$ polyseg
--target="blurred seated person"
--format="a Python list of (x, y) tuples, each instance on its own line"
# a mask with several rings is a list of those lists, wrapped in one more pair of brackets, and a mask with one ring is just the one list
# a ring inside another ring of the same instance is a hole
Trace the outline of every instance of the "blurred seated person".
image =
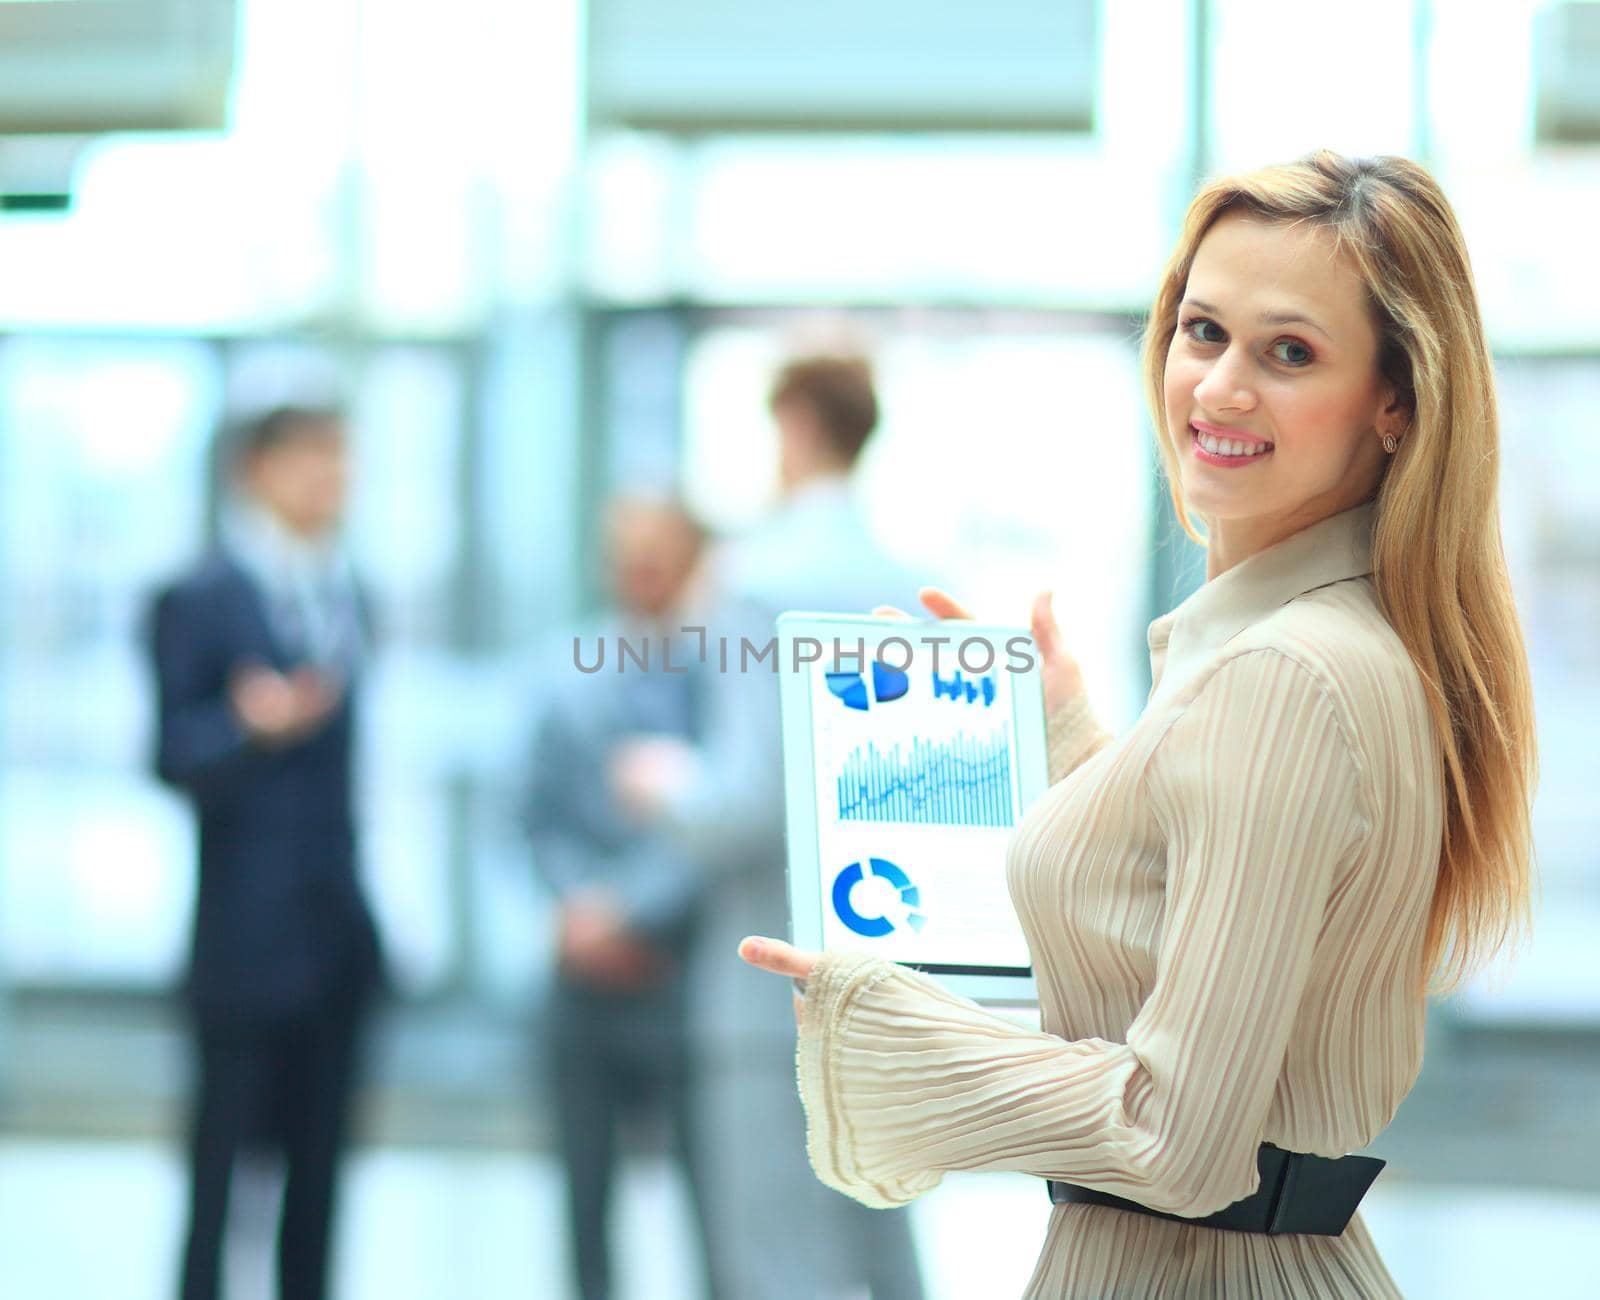
[[(536, 868), (559, 902), (558, 967), (545, 1027), (557, 1127), (567, 1186), (572, 1260), (582, 1300), (600, 1300), (615, 1294), (607, 1227), (623, 1120), (643, 1116), (664, 1122), (688, 1180), (704, 1246), (687, 1117), (684, 958), (695, 924), (700, 895), (697, 870), (657, 834), (639, 830), (612, 797), (606, 776), (619, 740), (643, 733), (692, 741), (698, 733), (701, 681), (694, 640), (678, 634), (669, 663), (661, 658), (664, 641), (684, 620), (681, 604), (704, 543), (701, 530), (677, 503), (640, 497), (614, 500), (606, 517), (606, 541), (615, 606), (581, 654), (559, 664), (536, 725), (524, 814)], [(595, 654), (616, 654), (619, 635), (646, 652), (648, 668), (633, 658), (593, 667)]]
[(287, 1167), (277, 1241), (278, 1291), (283, 1300), (320, 1300), (325, 1294), (338, 1165), (344, 1145), (359, 1033), (381, 972), (377, 935), (359, 879), (351, 796), (353, 690), (366, 643), (362, 601), (337, 535), (348, 484), (344, 423), (334, 412), (282, 407), (245, 428), (236, 447), (233, 502), (217, 550), (157, 597), (151, 622), (151, 652), (158, 690), (157, 772), (187, 795), (198, 817), (198, 886), (186, 993), (199, 1083), (190, 1118), (190, 1205), (180, 1287), (184, 1300), (216, 1297), (232, 1176), (241, 1148), (265, 1143), (281, 1150)]

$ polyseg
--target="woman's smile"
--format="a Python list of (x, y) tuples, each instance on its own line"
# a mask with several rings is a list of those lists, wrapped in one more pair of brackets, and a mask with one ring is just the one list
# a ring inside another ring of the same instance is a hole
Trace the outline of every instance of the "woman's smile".
[(1208, 424), (1204, 422), (1192, 422), (1189, 426), (1192, 447), (1197, 458), (1205, 463), (1230, 468), (1235, 468), (1260, 461), (1273, 451), (1274, 444), (1242, 431)]

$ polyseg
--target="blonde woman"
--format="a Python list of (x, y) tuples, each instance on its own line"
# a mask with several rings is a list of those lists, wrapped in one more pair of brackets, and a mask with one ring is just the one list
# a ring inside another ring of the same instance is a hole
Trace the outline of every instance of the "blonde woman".
[[(745, 960), (801, 981), (799, 1071), (811, 1159), (820, 1179), (870, 1205), (898, 1205), (934, 1187), (947, 1169), (1016, 1169), (1049, 1178), (1055, 1208), (1030, 1297), (1372, 1297), (1398, 1294), (1355, 1209), (1378, 1163), (1355, 1155), (1386, 1126), (1420, 1070), (1426, 991), (1457, 983), (1525, 924), (1531, 875), (1530, 805), (1535, 769), (1530, 683), (1496, 522), (1497, 426), (1490, 360), (1461, 233), (1437, 184), (1415, 163), (1390, 157), (1352, 161), (1327, 152), (1207, 186), (1195, 199), (1147, 325), (1143, 367), (1178, 516), (1203, 524), (1209, 581), (1149, 631), (1154, 686), (1144, 714), (1117, 739), (1097, 727), (1044, 604), (1034, 614), (1046, 674), (1053, 784), (1017, 826), (1007, 863), (1010, 889), (1032, 947), (1044, 1032), (1029, 1033), (880, 958), (800, 952), (772, 938), (744, 942)], [(961, 613), (945, 596), (928, 595), (936, 616)]]

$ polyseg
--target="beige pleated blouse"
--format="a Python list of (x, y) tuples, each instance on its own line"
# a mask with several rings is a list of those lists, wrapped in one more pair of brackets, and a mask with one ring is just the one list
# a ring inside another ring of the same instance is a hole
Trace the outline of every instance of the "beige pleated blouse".
[[(1029, 1032), (884, 959), (829, 953), (810, 980), (801, 1015), (799, 1077), (812, 1163), (822, 1181), (874, 1207), (901, 1204), (934, 1187), (947, 1170), (1016, 1170), (1076, 1182), (1184, 1216), (1207, 1216), (1256, 1190), (1258, 1144), (1337, 1157), (1363, 1147), (1386, 1126), (1420, 1070), (1425, 1016), (1418, 975), (1442, 832), (1441, 755), (1415, 668), (1379, 608), (1370, 575), (1371, 505), (1324, 520), (1225, 572), (1149, 629), (1153, 693), (1138, 723), (1116, 741), (1097, 728), (1080, 700), (1050, 720), (1052, 785), (1017, 825), (1007, 861), (1010, 891), (1029, 941), (1040, 994), (1043, 1032)], [(1340, 1238), (1224, 1232), (1098, 1206), (1057, 1206), (1028, 1297), (1365, 1297), (1398, 1295), (1358, 1215)]]

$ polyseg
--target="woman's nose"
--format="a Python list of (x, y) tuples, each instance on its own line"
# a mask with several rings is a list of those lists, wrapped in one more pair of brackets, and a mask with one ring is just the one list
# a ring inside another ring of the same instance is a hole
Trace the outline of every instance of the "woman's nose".
[(1256, 398), (1249, 371), (1249, 359), (1231, 347), (1212, 361), (1205, 374), (1196, 385), (1194, 392), (1196, 402), (1205, 410), (1219, 413), (1225, 410), (1246, 411), (1253, 409)]

